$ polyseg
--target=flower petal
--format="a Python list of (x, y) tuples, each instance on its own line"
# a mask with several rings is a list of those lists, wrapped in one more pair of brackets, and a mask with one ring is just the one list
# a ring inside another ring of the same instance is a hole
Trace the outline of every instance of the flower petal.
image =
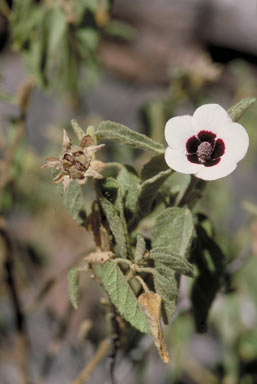
[(200, 170), (204, 168), (205, 167), (201, 164), (196, 164), (191, 162), (187, 159), (186, 155), (181, 152), (177, 151), (174, 150), (169, 147), (168, 147), (165, 152), (165, 159), (169, 167), (175, 170), (175, 171), (187, 174), (193, 174), (200, 171)]
[(226, 176), (233, 172), (236, 168), (237, 167), (237, 163), (231, 159), (227, 157), (228, 158), (224, 158), (223, 155), (220, 159), (219, 163), (210, 167), (205, 167), (197, 173), (194, 175), (197, 177), (204, 180), (215, 180)]
[(196, 134), (200, 131), (209, 131), (216, 134), (219, 130), (222, 124), (232, 121), (225, 109), (223, 109), (220, 105), (216, 104), (207, 104), (201, 106), (197, 108), (193, 115), (193, 126)]
[(165, 138), (167, 142), (170, 147), (177, 150), (178, 151), (185, 152), (186, 150), (186, 143), (189, 138), (194, 135), (192, 123), (193, 123), (193, 119), (192, 116), (185, 115), (187, 116), (179, 116), (169, 119), (165, 127)]
[(218, 137), (224, 141), (225, 145), (225, 152), (223, 157), (228, 157), (236, 162), (237, 162), (244, 158), (247, 152), (249, 144), (249, 138), (247, 132), (243, 126), (238, 123), (231, 122), (231, 123), (223, 125), (218, 133)]

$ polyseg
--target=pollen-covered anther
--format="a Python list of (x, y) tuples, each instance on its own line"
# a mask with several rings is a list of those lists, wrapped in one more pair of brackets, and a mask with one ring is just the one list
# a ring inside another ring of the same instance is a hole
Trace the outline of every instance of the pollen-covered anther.
[(212, 152), (213, 154), (213, 149), (212, 145), (208, 142), (202, 142), (198, 147), (197, 151), (197, 155), (200, 162), (203, 163), (207, 160), (210, 160), (211, 158)]

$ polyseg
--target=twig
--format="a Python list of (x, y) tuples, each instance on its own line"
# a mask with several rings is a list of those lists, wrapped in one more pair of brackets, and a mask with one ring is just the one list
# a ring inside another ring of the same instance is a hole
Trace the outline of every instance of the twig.
[(107, 353), (110, 347), (110, 340), (108, 339), (104, 339), (100, 344), (95, 354), (92, 359), (88, 362), (81, 372), (78, 375), (70, 384), (82, 384), (86, 382), (88, 380), (89, 376), (94, 370), (99, 363), (104, 357)]
[(58, 327), (55, 334), (49, 344), (47, 352), (44, 359), (42, 368), (41, 373), (41, 379), (47, 376), (51, 368), (55, 358), (57, 355), (65, 338), (67, 332), (69, 328), (70, 322), (71, 324), (71, 318), (74, 312), (73, 309), (72, 305), (69, 303), (67, 307), (63, 318), (59, 320)]
[(6, 229), (0, 227), (0, 235), (3, 241), (1, 242), (3, 254), (4, 255), (3, 259), (6, 275), (6, 284), (8, 288), (10, 295), (12, 303), (15, 318), (15, 322), (18, 336), (17, 344), (18, 344), (17, 350), (18, 358), (19, 363), (22, 377), (22, 383), (27, 384), (30, 382), (27, 361), (27, 357), (28, 353), (27, 348), (26, 321), (25, 313), (24, 313), (19, 295), (19, 291), (17, 287), (15, 277), (14, 268), (13, 251), (14, 253), (12, 242), (10, 237)]
[(117, 312), (114, 306), (112, 304), (111, 306), (111, 310), (110, 317), (112, 330), (111, 339), (112, 345), (111, 350), (108, 357), (109, 359), (109, 367), (111, 382), (113, 384), (115, 384), (114, 371), (114, 370), (119, 343), (120, 337), (120, 328), (117, 319)]

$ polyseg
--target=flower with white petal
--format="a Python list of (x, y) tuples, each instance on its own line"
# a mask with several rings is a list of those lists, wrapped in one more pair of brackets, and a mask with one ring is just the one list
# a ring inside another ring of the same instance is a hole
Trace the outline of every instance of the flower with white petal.
[(172, 118), (166, 123), (165, 132), (165, 136), (168, 146), (165, 152), (165, 159), (169, 167), (180, 173), (193, 174), (197, 177), (204, 180), (215, 180), (226, 176), (235, 170), (239, 161), (243, 159), (247, 152), (249, 144), (249, 137), (244, 127), (238, 123), (232, 121), (228, 113), (219, 104), (206, 104), (197, 108), (193, 115), (180, 116)]

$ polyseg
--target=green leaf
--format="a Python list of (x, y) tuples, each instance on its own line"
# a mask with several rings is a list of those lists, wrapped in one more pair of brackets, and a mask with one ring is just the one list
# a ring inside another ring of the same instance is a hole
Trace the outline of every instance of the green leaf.
[[(182, 261), (187, 257), (192, 241), (194, 234), (194, 227), (192, 214), (189, 209), (172, 207), (166, 209), (158, 216), (153, 229), (152, 244), (153, 249), (160, 249), (165, 252), (173, 254), (177, 256), (177, 264), (179, 257)], [(155, 269), (158, 273), (154, 278), (155, 291), (160, 294), (164, 302), (165, 311), (167, 316), (164, 320), (169, 320), (174, 311), (177, 299), (178, 291), (178, 277), (170, 265), (166, 264), (166, 265), (160, 260), (155, 260)]]
[(52, 7), (46, 17), (49, 21), (49, 27), (50, 31), (49, 38), (49, 54), (52, 62), (56, 60), (56, 55), (57, 51), (60, 47), (60, 45), (68, 27), (68, 25), (66, 21), (65, 14), (61, 11), (59, 7)]
[(151, 334), (146, 316), (140, 306), (135, 295), (132, 290), (129, 284), (126, 280), (122, 272), (119, 267), (114, 261), (111, 260), (101, 265), (93, 265), (93, 270), (96, 276), (100, 279), (112, 302), (119, 311), (126, 321), (127, 321), (133, 326), (140, 331), (146, 333)]
[(99, 124), (96, 134), (99, 139), (103, 139), (110, 140), (126, 145), (143, 150), (148, 150), (153, 151), (159, 153), (164, 153), (164, 146), (159, 143), (154, 141), (148, 137), (142, 134), (132, 130), (125, 126), (124, 125), (109, 121), (104, 121)]
[(57, 185), (57, 189), (59, 193), (63, 200), (63, 203), (68, 212), (79, 225), (83, 225), (85, 222), (86, 217), (86, 213), (84, 207), (85, 204), (81, 188), (77, 182), (76, 181), (72, 181), (66, 190), (64, 194), (63, 190), (63, 186), (61, 183)]
[(152, 248), (165, 247), (173, 253), (181, 256), (186, 257), (190, 247), (194, 234), (194, 229), (193, 218), (191, 213), (189, 209), (185, 208), (172, 207), (164, 210), (157, 218), (155, 225), (153, 229), (152, 244)]
[(137, 208), (137, 204), (139, 192), (139, 178), (134, 168), (130, 166), (125, 166), (119, 173), (117, 177), (117, 181), (119, 185), (122, 198), (124, 203), (125, 213), (128, 219), (132, 217), (135, 213)]
[(197, 242), (192, 256), (192, 260), (197, 266), (199, 273), (192, 288), (191, 298), (196, 328), (198, 332), (205, 332), (207, 327), (207, 318), (210, 307), (222, 285), (225, 271), (225, 257), (220, 248), (211, 237), (210, 238), (202, 226), (198, 225), (196, 229), (197, 231)]
[(70, 270), (68, 274), (68, 280), (69, 294), (71, 303), (75, 309), (77, 309), (79, 304), (79, 272), (77, 268), (74, 268)]
[(144, 180), (150, 179), (161, 172), (168, 170), (169, 168), (164, 158), (163, 154), (161, 155), (155, 156), (153, 157), (145, 164), (144, 165), (141, 172), (141, 179)]
[(174, 252), (167, 251), (166, 247), (161, 247), (157, 248), (153, 248), (150, 252), (150, 256), (148, 256), (157, 262), (168, 266), (177, 273), (185, 275), (190, 277), (194, 277), (194, 274), (193, 265), (190, 263), (184, 258), (179, 255), (172, 253)]
[(71, 123), (73, 130), (79, 141), (80, 142), (83, 137), (84, 136), (86, 135), (84, 131), (80, 126), (76, 120), (72, 118)]
[(163, 195), (168, 197), (172, 196), (172, 202), (174, 206), (179, 206), (190, 184), (191, 179), (191, 175), (187, 174), (182, 174), (175, 172), (170, 175), (170, 176), (165, 182), (161, 188), (161, 192)]
[(136, 246), (134, 259), (136, 263), (137, 262), (143, 259), (146, 248), (146, 246), (144, 238), (141, 234), (138, 234), (137, 237), (137, 241)]
[(250, 97), (242, 99), (239, 102), (228, 110), (228, 114), (229, 114), (233, 121), (237, 122), (250, 107), (256, 102), (256, 98)]
[(160, 295), (163, 301), (164, 307), (164, 319), (165, 323), (169, 322), (175, 310), (178, 294), (178, 283), (174, 272), (168, 267), (160, 264), (155, 268), (155, 272), (153, 276), (154, 282), (155, 291)]
[(86, 58), (89, 53), (91, 52), (95, 52), (99, 44), (99, 41), (100, 37), (99, 32), (98, 32), (92, 28), (80, 28), (76, 33), (78, 40), (81, 54)]
[(96, 184), (96, 190), (99, 201), (108, 221), (110, 228), (115, 240), (120, 257), (127, 258), (128, 254), (128, 239), (126, 223), (123, 210), (122, 199), (118, 184), (115, 179), (109, 177), (109, 178), (98, 180)]
[(150, 179), (148, 179), (140, 186), (139, 203), (138, 205), (140, 214), (142, 215), (147, 215), (151, 210), (152, 205), (159, 191), (159, 188), (170, 175), (172, 171), (173, 170), (169, 169), (168, 170), (161, 172)]

